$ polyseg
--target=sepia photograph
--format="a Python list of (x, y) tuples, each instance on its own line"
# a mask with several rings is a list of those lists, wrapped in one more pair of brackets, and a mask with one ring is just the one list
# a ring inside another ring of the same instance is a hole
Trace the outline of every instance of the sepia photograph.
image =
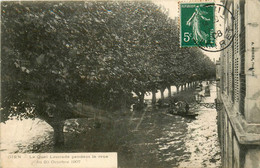
[(0, 168), (206, 168), (260, 168), (260, 75), (260, 49), (260, 0), (111, 0), (75, 0), (32, 0), (10, 1), (0, 1), (1, 21), (0, 100)]

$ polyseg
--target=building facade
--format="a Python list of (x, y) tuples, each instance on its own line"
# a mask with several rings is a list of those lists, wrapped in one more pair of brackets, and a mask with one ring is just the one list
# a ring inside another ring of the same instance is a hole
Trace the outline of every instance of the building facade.
[(234, 36), (233, 41), (230, 46), (223, 50), (221, 53), (220, 59), (217, 63), (217, 76), (218, 80), (217, 87), (218, 94), (216, 102), (218, 114), (218, 119), (219, 137), (221, 145), (222, 157), (222, 166), (225, 168), (260, 168), (260, 9), (260, 0), (224, 0), (222, 1), (225, 6), (233, 15), (233, 17), (226, 12), (224, 19), (224, 35), (228, 35), (225, 31), (229, 28), (232, 28)]

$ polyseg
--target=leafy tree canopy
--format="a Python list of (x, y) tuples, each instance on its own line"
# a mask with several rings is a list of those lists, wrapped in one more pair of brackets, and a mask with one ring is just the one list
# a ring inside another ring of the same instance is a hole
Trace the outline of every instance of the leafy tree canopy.
[(168, 17), (165, 10), (150, 2), (18, 2), (2, 2), (1, 15), (2, 25), (2, 75), (2, 121), (8, 118), (9, 114), (25, 117), (31, 117), (40, 116), (46, 119), (51, 116), (62, 120), (76, 116), (71, 112), (77, 102), (84, 102), (103, 109), (116, 108), (131, 101), (132, 91), (141, 96), (148, 91), (169, 85), (178, 85), (188, 82), (210, 78), (215, 74), (214, 65), (199, 49), (179, 49), (179, 38), (176, 22)]

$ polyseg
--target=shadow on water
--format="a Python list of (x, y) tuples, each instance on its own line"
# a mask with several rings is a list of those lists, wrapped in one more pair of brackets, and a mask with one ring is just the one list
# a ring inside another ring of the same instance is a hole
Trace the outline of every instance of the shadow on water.
[[(78, 131), (68, 130), (65, 136), (67, 146), (64, 148), (64, 152), (97, 152), (101, 151), (110, 152), (118, 152), (120, 167), (177, 167), (180, 161), (189, 160), (190, 154), (187, 150), (183, 140), (187, 135), (187, 124), (194, 120), (172, 115), (167, 113), (166, 114), (166, 109), (155, 109), (150, 106), (148, 106), (145, 110), (126, 113), (116, 118), (114, 123), (111, 125), (102, 125), (98, 128), (93, 128), (94, 123), (86, 122), (78, 120), (77, 122), (81, 122), (80, 129), (78, 126)], [(86, 128), (81, 128), (84, 124)]]

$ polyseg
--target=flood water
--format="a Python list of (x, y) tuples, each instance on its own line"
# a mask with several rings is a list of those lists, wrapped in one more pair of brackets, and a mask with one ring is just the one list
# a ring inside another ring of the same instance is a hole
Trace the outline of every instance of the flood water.
[[(65, 152), (85, 152), (102, 151), (102, 145), (106, 151), (113, 151), (118, 152), (119, 167), (153, 167), (157, 168), (186, 167), (221, 167), (219, 142), (218, 142), (216, 121), (217, 113), (215, 109), (199, 106), (197, 110), (199, 114), (195, 119), (191, 119), (179, 116), (168, 114), (165, 109), (155, 109), (149, 106), (144, 111), (136, 112), (132, 112), (117, 120), (120, 121), (125, 119), (128, 121), (127, 126), (128, 132), (121, 128), (119, 133), (118, 129), (113, 132), (109, 132), (106, 128), (97, 130), (87, 126), (88, 121), (80, 120), (71, 120), (67, 121), (64, 130), (66, 139), (65, 143), (71, 147), (63, 150)], [(43, 121), (38, 119), (34, 120), (25, 120), (21, 121), (13, 120), (7, 121), (6, 124), (1, 123), (1, 152), (15, 153), (36, 152), (53, 152), (53, 138), (52, 140), (53, 131), (51, 127)], [(107, 148), (112, 144), (104, 144), (104, 141), (116, 141), (114, 139), (109, 140), (109, 134), (106, 138), (106, 133), (111, 134), (122, 140), (114, 142), (120, 147)], [(213, 103), (216, 96), (216, 92), (215, 85), (210, 85), (211, 96), (204, 99), (203, 102)], [(97, 143), (98, 146), (86, 145), (90, 143)], [(76, 145), (70, 145), (77, 141)]]

